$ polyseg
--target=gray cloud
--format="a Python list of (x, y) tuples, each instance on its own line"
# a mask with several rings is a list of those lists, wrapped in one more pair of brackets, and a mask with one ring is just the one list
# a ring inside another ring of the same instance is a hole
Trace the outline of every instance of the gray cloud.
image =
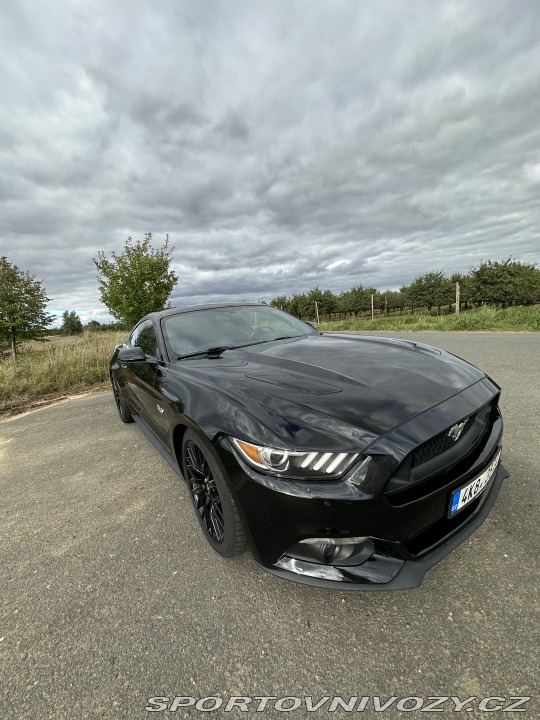
[(540, 127), (540, 7), (526, 0), (434, 3), (387, 0), (375, 5), (341, 0), (280, 3), (240, 1), (97, 2), (79, 9), (65, 0), (49, 0), (33, 7), (21, 2), (7, 7), (2, 31), (3, 104), (0, 110), (0, 253), (44, 280), (54, 313), (73, 308), (86, 318), (108, 316), (99, 299), (93, 259), (99, 250), (120, 251), (127, 237), (152, 231), (158, 243), (167, 231), (175, 248), (174, 261), (180, 280), (172, 302), (273, 297), (319, 286), (339, 291), (358, 283), (384, 288), (400, 286), (426, 270), (466, 270), (483, 259), (515, 258), (540, 262)]

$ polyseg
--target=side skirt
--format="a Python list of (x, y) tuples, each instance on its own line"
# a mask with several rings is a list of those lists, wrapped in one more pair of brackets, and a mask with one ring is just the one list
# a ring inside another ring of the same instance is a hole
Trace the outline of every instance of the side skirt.
[(177, 474), (184, 480), (181, 470), (174, 456), (167, 450), (159, 439), (141, 419), (137, 414), (133, 413), (133, 418), (136, 424), (146, 437), (159, 452)]

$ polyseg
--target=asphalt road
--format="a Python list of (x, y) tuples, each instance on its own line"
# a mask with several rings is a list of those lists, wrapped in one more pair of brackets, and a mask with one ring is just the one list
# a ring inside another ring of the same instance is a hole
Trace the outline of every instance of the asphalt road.
[[(211, 551), (198, 528), (185, 486), (135, 426), (120, 423), (110, 393), (92, 393), (0, 423), (0, 592), (1, 720), (36, 718), (152, 718), (145, 708), (148, 697), (267, 696), (351, 696), (406, 697), (455, 696), (463, 700), (471, 696), (532, 696), (525, 717), (540, 717), (538, 699), (538, 589), (540, 426), (540, 334), (502, 333), (408, 333), (404, 335), (447, 348), (486, 370), (503, 387), (502, 406), (506, 422), (503, 462), (511, 473), (488, 520), (469, 540), (427, 574), (420, 589), (385, 593), (350, 593), (299, 586), (268, 575), (247, 556), (225, 561)], [(289, 717), (341, 717), (350, 713), (307, 712), (304, 704)], [(282, 717), (272, 699), (260, 717)], [(173, 717), (205, 717), (204, 712), (179, 710)], [(362, 717), (380, 717), (371, 699)], [(241, 717), (240, 708), (225, 714), (222, 709), (209, 716)], [(390, 709), (382, 717), (420, 715)], [(449, 703), (443, 713), (456, 717)], [(472, 709), (468, 717), (486, 715)]]

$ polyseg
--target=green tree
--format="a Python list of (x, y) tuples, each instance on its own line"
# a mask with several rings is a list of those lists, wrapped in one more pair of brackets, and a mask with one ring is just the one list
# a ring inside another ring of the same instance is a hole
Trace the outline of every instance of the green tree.
[(278, 296), (271, 301), (269, 304), (288, 313), (289, 302), (288, 298), (284, 295)]
[(73, 311), (70, 312), (66, 310), (62, 315), (63, 323), (61, 329), (64, 335), (71, 335), (82, 332), (83, 328), (81, 320), (79, 316)]
[(39, 340), (43, 339), (46, 329), (54, 321), (54, 316), (47, 314), (45, 309), (49, 299), (41, 283), (32, 275), (19, 269), (16, 265), (9, 263), (6, 257), (0, 257), (0, 341), (10, 346), (13, 359), (16, 359), (18, 346), (22, 341), (32, 339)]
[(16, 265), (9, 263), (6, 257), (0, 257), (0, 344), (10, 348), (12, 356), (16, 360), (19, 345), (25, 340), (42, 340), (47, 328), (54, 321), (54, 316), (47, 314), (45, 310), (47, 303), (50, 299), (39, 281), (32, 274), (20, 270)]
[(401, 314), (403, 314), (403, 310), (406, 305), (406, 298), (404, 294), (400, 291), (394, 291), (388, 290), (383, 293), (383, 301), (387, 313), (392, 310), (399, 309)]
[(100, 322), (96, 320), (92, 320), (88, 322), (86, 326), (85, 326), (87, 330), (92, 331), (98, 330), (101, 326)]
[(453, 292), (451, 282), (440, 272), (430, 272), (420, 276), (415, 279), (408, 288), (402, 290), (407, 296), (412, 307), (417, 307), (426, 306), (429, 312), (433, 306), (436, 306), (439, 313), (441, 306), (452, 302)]
[(327, 315), (330, 320), (330, 314), (336, 310), (337, 304), (337, 297), (329, 290), (322, 290), (318, 287), (315, 287), (308, 292), (304, 297), (304, 306), (302, 316), (311, 318), (315, 318), (315, 302), (317, 302), (319, 316)]
[(525, 305), (533, 303), (540, 299), (540, 271), (534, 264), (522, 263), (511, 258), (501, 262), (496, 262), (489, 261), (481, 263), (479, 267), (471, 271), (470, 293), (473, 301), (477, 303), (485, 303), (495, 305), (500, 304), (504, 306), (510, 304)]
[(113, 316), (128, 326), (133, 326), (137, 321), (150, 312), (159, 311), (165, 308), (170, 294), (178, 279), (174, 271), (170, 271), (171, 253), (168, 248), (170, 236), (166, 235), (163, 246), (156, 250), (151, 245), (152, 233), (145, 233), (145, 239), (134, 242), (129, 237), (121, 254), (112, 253), (112, 261), (107, 259), (104, 252), (100, 251), (94, 262), (100, 274), (99, 287), (102, 301), (108, 308)]
[(352, 289), (343, 292), (338, 296), (337, 303), (337, 309), (347, 314), (352, 313), (355, 317), (357, 313), (370, 309), (371, 304), (370, 292), (360, 285), (356, 285)]
[(403, 286), (400, 288), (400, 292), (404, 299), (404, 306), (410, 308), (412, 313), (414, 312), (415, 306), (414, 298), (414, 294), (411, 290), (411, 286)]
[(315, 316), (315, 304), (317, 301), (319, 316), (328, 315), (338, 310), (338, 298), (329, 290), (322, 290), (316, 287), (303, 294), (295, 294), (290, 298), (282, 296), (273, 299), (270, 304), (283, 310), (299, 318), (306, 318), (313, 319)]
[(287, 305), (286, 311), (298, 318), (303, 317), (304, 311), (306, 304), (306, 295), (294, 294), (288, 301), (288, 307)]

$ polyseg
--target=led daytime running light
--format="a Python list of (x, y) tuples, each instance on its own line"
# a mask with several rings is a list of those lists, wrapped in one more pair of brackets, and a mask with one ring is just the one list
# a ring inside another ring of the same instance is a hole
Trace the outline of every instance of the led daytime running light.
[(341, 475), (358, 458), (358, 454), (322, 452), (300, 452), (259, 446), (234, 438), (230, 438), (235, 446), (246, 461), (253, 466), (279, 474), (306, 476), (313, 475), (321, 477)]

